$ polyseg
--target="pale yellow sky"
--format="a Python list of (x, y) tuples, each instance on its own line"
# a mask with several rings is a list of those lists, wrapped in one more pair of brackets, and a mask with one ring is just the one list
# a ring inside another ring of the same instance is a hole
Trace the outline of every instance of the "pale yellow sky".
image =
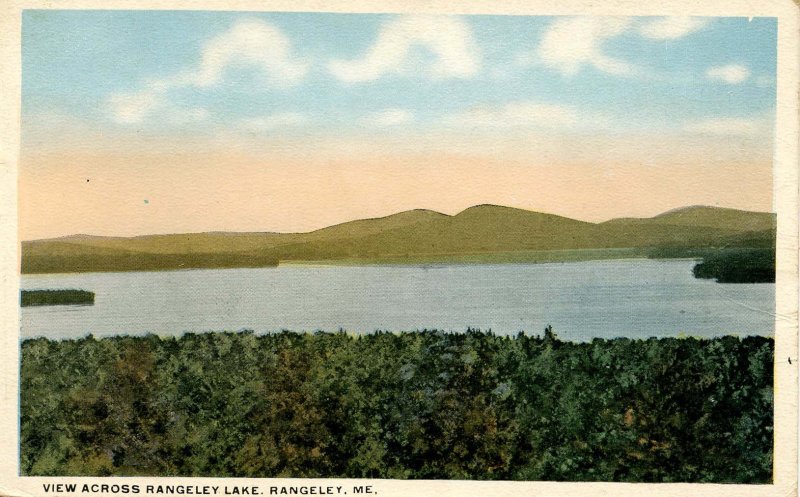
[(301, 140), (267, 144), (228, 139), (199, 143), (151, 142), (147, 144), (130, 142), (124, 147), (108, 143), (68, 150), (23, 151), (20, 170), (20, 233), (22, 240), (54, 237), (78, 233), (121, 236), (146, 234), (215, 231), (307, 231), (350, 220), (387, 215), (418, 207), (453, 214), (475, 204), (492, 203), (551, 213), (594, 222), (625, 216), (648, 217), (676, 207), (701, 204), (760, 211), (772, 211), (772, 160), (748, 138), (691, 139), (684, 136), (572, 137), (518, 136), (475, 139), (438, 136), (412, 140), (393, 138), (366, 140), (315, 140), (313, 152)]

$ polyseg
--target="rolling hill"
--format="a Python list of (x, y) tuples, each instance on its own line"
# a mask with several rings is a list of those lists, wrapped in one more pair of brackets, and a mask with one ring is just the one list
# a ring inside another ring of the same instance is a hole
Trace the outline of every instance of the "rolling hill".
[(602, 257), (661, 254), (679, 256), (713, 248), (761, 248), (774, 246), (776, 221), (774, 214), (698, 206), (670, 211), (651, 218), (620, 218), (601, 223), (590, 223), (554, 215), (495, 205), (478, 205), (452, 216), (428, 210), (411, 210), (380, 218), (352, 221), (305, 233), (229, 233), (221, 232), (141, 236), (128, 238), (79, 235), (22, 243), (22, 273), (154, 270), (190, 268), (274, 266), (281, 262), (325, 261), (386, 262), (449, 261), (540, 260), (544, 251), (549, 254), (547, 260), (559, 259), (558, 252), (569, 253), (569, 260), (598, 257), (598, 250), (622, 250), (607, 253)]

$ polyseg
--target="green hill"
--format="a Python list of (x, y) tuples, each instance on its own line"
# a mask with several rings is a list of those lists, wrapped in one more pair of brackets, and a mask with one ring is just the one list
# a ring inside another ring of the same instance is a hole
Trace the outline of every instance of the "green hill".
[(494, 205), (478, 205), (452, 216), (428, 210), (412, 210), (380, 218), (351, 221), (306, 233), (226, 233), (222, 232), (142, 236), (129, 238), (78, 235), (54, 239), (22, 242), (22, 273), (149, 270), (221, 267), (253, 267), (272, 266), (282, 262), (326, 261), (336, 262), (368, 262), (473, 261), (511, 260), (516, 261), (565, 260), (656, 255), (667, 256), (689, 256), (713, 248), (774, 248), (775, 214), (708, 207), (690, 207), (672, 211), (650, 218), (623, 218), (600, 223), (591, 223), (548, 214)]
[(614, 219), (602, 224), (611, 225), (616, 225), (620, 224), (633, 226), (638, 225), (660, 225), (717, 228), (735, 231), (758, 231), (768, 229), (774, 229), (776, 225), (776, 219), (774, 214), (770, 213), (745, 211), (733, 209), (702, 206), (691, 206), (668, 211), (651, 218), (624, 218)]

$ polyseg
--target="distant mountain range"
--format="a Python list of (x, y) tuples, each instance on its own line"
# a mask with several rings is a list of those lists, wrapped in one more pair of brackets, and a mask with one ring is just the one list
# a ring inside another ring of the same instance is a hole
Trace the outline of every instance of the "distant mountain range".
[(758, 248), (775, 247), (776, 214), (699, 206), (677, 209), (649, 218), (621, 218), (599, 223), (591, 223), (554, 215), (495, 205), (478, 205), (452, 216), (429, 210), (411, 210), (381, 218), (357, 220), (306, 233), (233, 233), (221, 232), (139, 236), (130, 238), (77, 235), (22, 243), (22, 273), (158, 270), (189, 268), (261, 267), (290, 262), (369, 263), (466, 262), (569, 260), (639, 256), (679, 257), (690, 256), (697, 251), (721, 248)]

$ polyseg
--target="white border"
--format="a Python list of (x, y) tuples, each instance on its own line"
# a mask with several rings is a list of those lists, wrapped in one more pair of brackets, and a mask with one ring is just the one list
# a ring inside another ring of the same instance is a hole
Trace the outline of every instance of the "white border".
[[(160, 0), (3, 0), (0, 4), (0, 121), (0, 313), (0, 438), (0, 496), (44, 495), (41, 483), (56, 482), (149, 484), (230, 485), (337, 485), (372, 484), (381, 497), (432, 496), (537, 495), (622, 496), (646, 493), (652, 497), (681, 495), (694, 496), (797, 496), (798, 362), (798, 90), (800, 24), (797, 5), (788, 0), (755, 1), (745, 0), (708, 1), (684, 0), (594, 2), (590, 0), (497, 0), (452, 0), (448, 1), (394, 0), (371, 1), (363, 0), (194, 0), (181, 2)], [(354, 480), (167, 478), (59, 478), (19, 477), (17, 436), (19, 335), (19, 248), (17, 220), (17, 170), (20, 118), (20, 45), (21, 11), (25, 9), (118, 9), (342, 12), (411, 12), (481, 14), (572, 15), (634, 15), (763, 16), (778, 17), (777, 120), (774, 171), (774, 198), (778, 214), (775, 367), (775, 468), (773, 485), (759, 485), (505, 482)]]

